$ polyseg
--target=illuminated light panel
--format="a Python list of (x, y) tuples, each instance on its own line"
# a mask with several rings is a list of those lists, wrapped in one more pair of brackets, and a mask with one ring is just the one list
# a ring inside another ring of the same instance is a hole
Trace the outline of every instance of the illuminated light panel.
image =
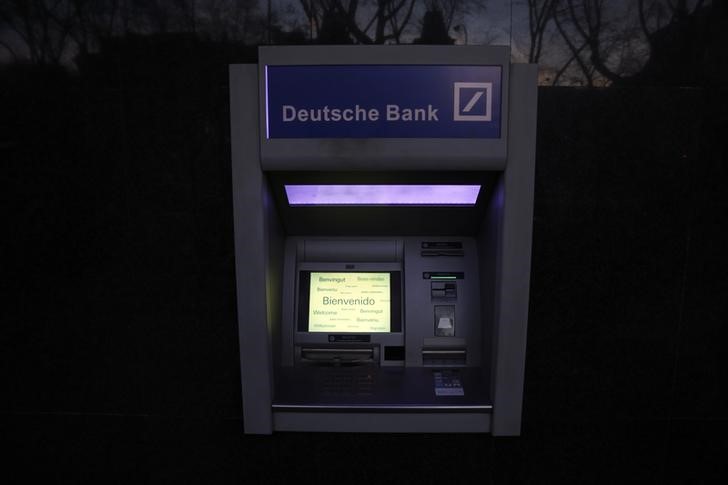
[(357, 206), (370, 205), (402, 205), (425, 206), (475, 206), (481, 186), (476, 185), (362, 185), (284, 185), (290, 206), (320, 206), (343, 205)]
[(266, 65), (264, 70), (265, 78), (265, 99), (266, 103), (265, 107), (266, 115), (265, 113), (266, 127), (266, 138), (269, 139), (270, 137), (270, 121), (268, 101), (269, 100), (268, 87), (268, 66)]

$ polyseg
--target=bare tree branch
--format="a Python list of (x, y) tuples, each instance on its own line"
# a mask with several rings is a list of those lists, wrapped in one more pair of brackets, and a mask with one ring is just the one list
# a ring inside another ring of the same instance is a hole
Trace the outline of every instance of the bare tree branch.
[(649, 30), (647, 23), (645, 11), (644, 6), (644, 0), (638, 0), (638, 8), (639, 20), (641, 28), (647, 40), (650, 45), (652, 44), (652, 34)]
[(583, 49), (587, 47), (588, 43), (583, 43), (577, 50), (569, 59), (559, 70), (556, 74), (552, 83), (553, 86), (556, 86), (560, 78), (568, 68), (571, 64), (579, 55)]
[(555, 6), (555, 0), (528, 0), (529, 28), (529, 54), (528, 56), (529, 62), (536, 63), (540, 60), (541, 53), (543, 48), (543, 37), (549, 23), (553, 15)]
[[(576, 61), (580, 68), (587, 82), (588, 86), (593, 86), (593, 78), (591, 73), (585, 62), (581, 57), (580, 53), (587, 44), (586, 40), (581, 48), (577, 48), (571, 40), (570, 37), (563, 27), (558, 15), (554, 15), (554, 22), (559, 32), (566, 43), (572, 55), (572, 59)], [(570, 59), (569, 63), (573, 61)]]
[(568, 9), (572, 23), (585, 42), (587, 42), (590, 50), (590, 61), (595, 70), (611, 82), (617, 82), (623, 79), (619, 75), (612, 71), (606, 64), (602, 55), (601, 37), (603, 29), (602, 17), (603, 3), (601, 0), (581, 0), (581, 8), (584, 14), (583, 19), (585, 26), (582, 25), (579, 16), (576, 11), (573, 0), (567, 0)]
[(1, 40), (0, 41), (0, 46), (2, 47), (10, 53), (13, 58), (13, 59), (16, 63), (18, 60), (18, 56), (12, 48), (6, 43)]

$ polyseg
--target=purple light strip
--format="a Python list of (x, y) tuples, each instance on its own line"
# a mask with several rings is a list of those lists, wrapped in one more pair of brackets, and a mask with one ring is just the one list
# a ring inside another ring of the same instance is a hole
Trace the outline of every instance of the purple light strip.
[(472, 206), (476, 203), (480, 189), (480, 185), (436, 185), (284, 185), (290, 206), (363, 205), (407, 205), (430, 206)]
[(264, 66), (265, 88), (265, 107), (266, 129), (266, 139), (270, 139), (270, 134), (269, 136), (270, 131), (269, 126), (270, 122), (269, 109), (269, 105), (268, 82), (268, 65)]

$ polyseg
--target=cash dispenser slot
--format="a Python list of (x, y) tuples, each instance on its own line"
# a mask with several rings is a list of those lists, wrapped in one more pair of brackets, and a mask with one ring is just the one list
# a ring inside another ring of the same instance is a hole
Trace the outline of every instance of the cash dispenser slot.
[(357, 347), (330, 347), (316, 346), (314, 347), (300, 347), (299, 362), (305, 365), (340, 366), (373, 365), (379, 361), (379, 346)]
[(467, 358), (466, 348), (431, 348), (429, 349), (423, 349), (422, 352), (423, 366), (428, 367), (462, 367), (466, 366)]
[(464, 279), (464, 272), (454, 272), (432, 271), (425, 271), (422, 275), (423, 279), (427, 279), (435, 281), (438, 280), (453, 280)]

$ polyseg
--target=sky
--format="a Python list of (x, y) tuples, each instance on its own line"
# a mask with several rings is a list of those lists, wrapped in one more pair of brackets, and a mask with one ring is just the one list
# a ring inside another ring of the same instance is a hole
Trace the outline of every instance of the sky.
[[(529, 40), (527, 0), (478, 0), (485, 5), (485, 9), (475, 9), (452, 23), (460, 28), (451, 28), (449, 35), (454, 38), (456, 44), (486, 45), (510, 45), (513, 61), (518, 62), (527, 61)], [(275, 14), (274, 22), (284, 29), (306, 28), (305, 16), (299, 0), (252, 0), (258, 2), (259, 9), (253, 21), (257, 27), (261, 26), (260, 14), (265, 18), (269, 1)], [(634, 0), (605, 0), (605, 13), (613, 31), (613, 38), (626, 35), (626, 27), (639, 30)], [(607, 58), (612, 64), (626, 66), (621, 60), (627, 60), (632, 71), (639, 70), (650, 54), (643, 36), (637, 35), (629, 39), (630, 44), (622, 43), (611, 50), (616, 53)], [(545, 38), (544, 54), (540, 61), (542, 69), (555, 72), (566, 63), (571, 54), (564, 41), (552, 26)], [(0, 40), (15, 49), (22, 57), (27, 50), (19, 37), (0, 25)], [(402, 38), (403, 42), (411, 42), (419, 33), (421, 20), (424, 12), (422, 8), (411, 16), (409, 35)], [(234, 0), (199, 0), (197, 13), (201, 12), (204, 5), (245, 5)], [(12, 61), (11, 55), (0, 44), (0, 64)], [(63, 63), (71, 66), (76, 49), (68, 49)], [(692, 9), (698, 0), (688, 0), (688, 6)], [(175, 0), (159, 0), (175, 6)], [(256, 30), (256, 34), (248, 40), (259, 38), (260, 30)], [(361, 0), (360, 5), (372, 5), (372, 3)], [(360, 12), (366, 13), (366, 8), (360, 7)], [(570, 69), (575, 70), (576, 63), (572, 63)], [(426, 1), (420, 1), (420, 6), (426, 5)], [(575, 80), (580, 73), (574, 72)], [(712, 3), (708, 0), (704, 4)]]
[[(467, 44), (481, 44), (510, 45), (511, 13), (511, 3), (514, 9), (520, 8), (525, 15), (525, 0), (485, 0), (486, 10), (469, 17), (464, 21), (468, 37)], [(296, 19), (301, 19), (305, 17), (299, 0), (271, 0), (274, 11), (282, 12), (283, 18), (290, 22)], [(456, 43), (464, 43), (464, 33), (451, 32), (451, 36), (456, 36)], [(266, 4), (267, 0), (261, 0), (261, 4)], [(415, 18), (414, 25), (420, 20)]]

